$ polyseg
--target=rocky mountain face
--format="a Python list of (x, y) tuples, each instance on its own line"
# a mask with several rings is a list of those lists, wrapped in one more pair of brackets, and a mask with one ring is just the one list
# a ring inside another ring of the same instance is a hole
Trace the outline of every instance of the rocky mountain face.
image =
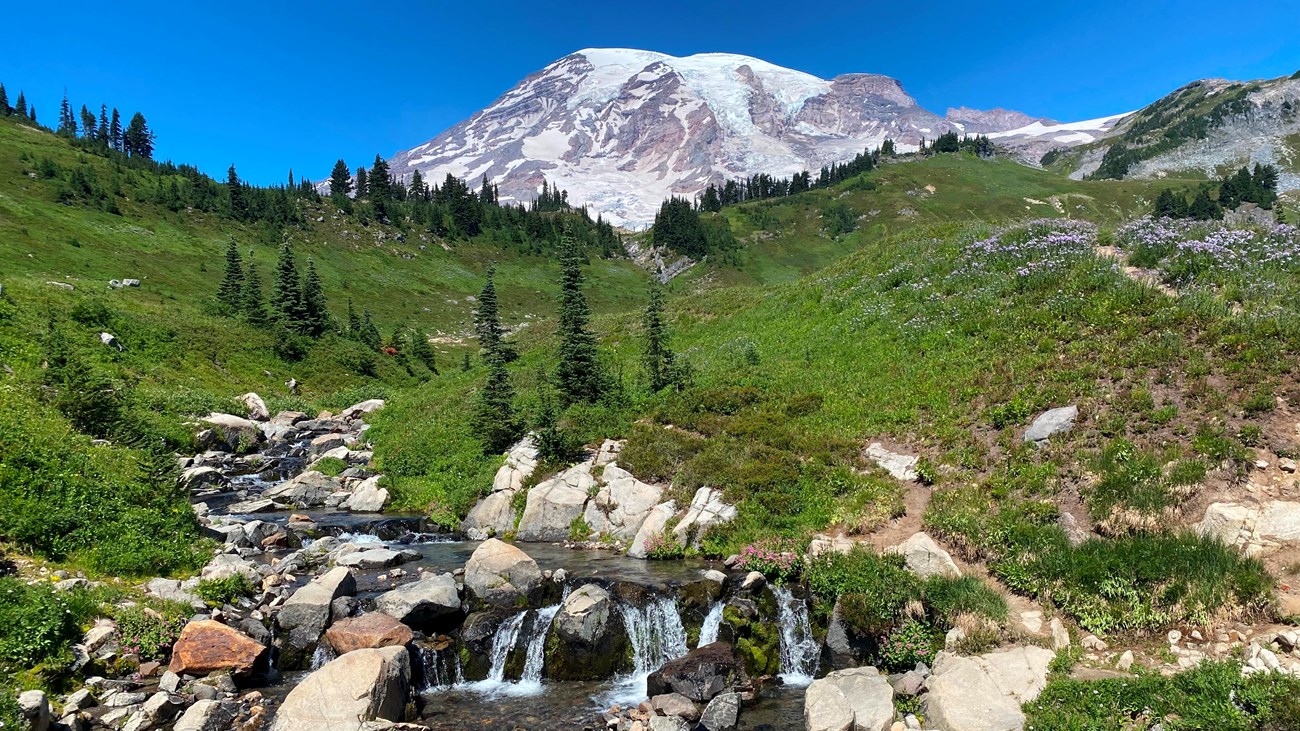
[(568, 191), (572, 202), (588, 205), (616, 224), (635, 228), (648, 225), (661, 202), (671, 195), (694, 196), (708, 184), (760, 173), (785, 176), (847, 159), (890, 138), (904, 151), (945, 132), (1000, 133), (1039, 125), (1023, 135), (1038, 141), (1056, 124), (1013, 111), (953, 109), (943, 118), (919, 106), (897, 80), (877, 74), (846, 74), (827, 80), (741, 55), (709, 53), (680, 58), (652, 52), (626, 49), (587, 49), (562, 58), (528, 77), (481, 112), (423, 144), (395, 155), (389, 162), (394, 174), (406, 179), (416, 169), (428, 180), (437, 181), (449, 173), (475, 183), (484, 176), (499, 186), (503, 200), (527, 201), (535, 197), (544, 179)]

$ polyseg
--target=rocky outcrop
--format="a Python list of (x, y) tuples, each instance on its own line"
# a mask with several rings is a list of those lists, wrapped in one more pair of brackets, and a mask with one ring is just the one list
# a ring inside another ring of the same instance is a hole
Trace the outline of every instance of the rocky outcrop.
[(413, 633), (409, 627), (391, 616), (379, 611), (364, 614), (358, 617), (345, 618), (334, 624), (325, 632), (325, 639), (335, 652), (341, 655), (360, 649), (374, 649), (395, 646), (403, 646), (412, 641)]
[(375, 600), (375, 608), (412, 627), (423, 630), (431, 629), (443, 623), (445, 619), (461, 612), (461, 602), (455, 580), (451, 574), (442, 574), (421, 579), (380, 595)]
[(583, 514), (586, 524), (594, 533), (623, 540), (632, 540), (649, 514), (662, 497), (662, 487), (640, 482), (630, 473), (612, 462), (604, 467), (602, 477), (603, 484), (587, 504)]
[(239, 677), (251, 675), (268, 667), (269, 649), (236, 629), (212, 620), (202, 620), (186, 623), (172, 649), (170, 671), (177, 674), (204, 675), (214, 672), (228, 670)]
[(582, 516), (589, 493), (597, 484), (592, 474), (592, 463), (584, 462), (570, 468), (558, 476), (543, 482), (530, 490), (527, 495), (527, 502), (517, 529), (518, 540), (539, 542), (564, 540), (569, 537), (572, 523)]
[(262, 499), (270, 499), (292, 505), (299, 508), (320, 507), (326, 505), (332, 495), (342, 490), (342, 485), (337, 478), (330, 477), (322, 473), (308, 470), (285, 482), (265, 490), (262, 494)]
[(270, 731), (360, 731), (366, 722), (382, 719), (390, 721), (402, 721), (411, 679), (411, 667), (409, 653), (405, 647), (388, 647), (379, 649), (361, 649), (342, 655), (314, 672), (290, 692), (276, 714)]
[(231, 452), (245, 451), (263, 440), (263, 434), (259, 426), (253, 421), (229, 414), (213, 413), (200, 420), (209, 427), (205, 431), (210, 435), (206, 439), (200, 438), (201, 446), (220, 446)]
[(331, 604), (340, 597), (354, 595), (356, 591), (356, 581), (351, 571), (345, 567), (337, 567), (316, 578), (298, 590), (286, 600), (276, 617), (277, 624), (289, 633), (289, 643), (296, 648), (305, 649), (314, 645), (331, 622)]
[(1038, 416), (1024, 434), (1023, 439), (1027, 442), (1032, 442), (1040, 446), (1044, 445), (1051, 436), (1067, 432), (1071, 430), (1078, 415), (1078, 408), (1073, 405), (1052, 409)]
[(942, 548), (926, 533), (918, 532), (896, 547), (890, 547), (889, 551), (902, 555), (909, 570), (924, 578), (937, 575), (952, 578), (961, 577), (961, 571), (949, 553)]
[(551, 651), (548, 655), (547, 672), (550, 678), (566, 680), (595, 680), (611, 677), (619, 668), (627, 640), (625, 631), (609, 592), (596, 584), (587, 584), (572, 593), (566, 598), (554, 619)]
[(894, 720), (893, 691), (886, 678), (874, 667), (860, 667), (835, 671), (815, 681), (808, 687), (805, 699), (805, 723), (807, 731), (887, 731)]
[(542, 574), (536, 562), (519, 548), (496, 539), (489, 539), (476, 548), (465, 568), (464, 582), (466, 587), (478, 601), (498, 607), (517, 607), (525, 604), (542, 583)]
[(270, 418), (270, 414), (264, 401), (256, 392), (250, 392), (237, 397), (237, 400), (247, 407), (247, 418), (254, 421), (268, 421)]
[(352, 492), (342, 506), (345, 510), (356, 512), (381, 512), (391, 500), (388, 489), (379, 486), (380, 476), (374, 476), (361, 482), (354, 487)]
[(173, 731), (227, 731), (234, 727), (239, 710), (238, 704), (229, 701), (213, 699), (201, 699), (187, 709), (177, 721), (173, 727)]
[(381, 399), (369, 399), (350, 406), (341, 411), (339, 415), (341, 419), (352, 420), (361, 418), (365, 415), (381, 410), (385, 407), (385, 400)]
[(668, 523), (677, 511), (675, 502), (671, 500), (656, 506), (650, 511), (635, 535), (628, 549), (627, 556), (643, 559), (647, 556), (646, 547), (649, 540), (664, 533)]
[(1273, 500), (1257, 505), (1246, 505), (1235, 503), (1214, 503), (1208, 506), (1202, 520), (1196, 527), (1200, 533), (1216, 537), (1227, 544), (1238, 548), (1248, 555), (1255, 556), (1282, 545), (1300, 542), (1300, 502), (1294, 502)]
[(698, 548), (703, 535), (710, 527), (731, 521), (736, 515), (736, 508), (724, 501), (722, 491), (714, 488), (702, 487), (697, 490), (685, 515), (673, 530), (673, 534), (679, 544)]
[(864, 451), (864, 456), (886, 471), (894, 478), (906, 482), (916, 482), (919, 477), (917, 470), (919, 460), (918, 456), (908, 455), (892, 451), (879, 442), (872, 442)]
[(670, 661), (647, 678), (647, 695), (653, 696), (671, 693), (677, 693), (695, 702), (708, 702), (716, 696), (733, 688), (743, 680), (744, 674), (741, 661), (735, 654), (731, 645), (724, 642), (716, 642), (693, 650), (683, 657)]
[(1011, 650), (968, 657), (941, 652), (936, 658), (932, 674), (927, 681), (928, 692), (925, 698), (926, 720), (942, 731), (1012, 731), (1022, 728), (1024, 720), (1021, 704), (1034, 700), (1045, 686), (1048, 667), (1054, 656), (1052, 651), (1038, 647), (1018, 647)]
[(25, 729), (29, 731), (47, 731), (51, 725), (51, 710), (49, 701), (45, 692), (40, 690), (30, 690), (19, 694), (17, 703), (20, 721), (25, 725)]

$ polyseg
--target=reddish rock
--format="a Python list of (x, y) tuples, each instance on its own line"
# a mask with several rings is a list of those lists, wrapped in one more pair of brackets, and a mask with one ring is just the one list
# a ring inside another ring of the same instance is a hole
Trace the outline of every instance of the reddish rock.
[(173, 648), (170, 670), (176, 674), (205, 675), (216, 671), (229, 670), (238, 675), (247, 675), (265, 666), (269, 652), (268, 648), (235, 629), (216, 621), (203, 620), (189, 623), (185, 626)]
[(336, 652), (341, 655), (355, 650), (407, 645), (414, 637), (411, 629), (391, 616), (380, 612), (371, 612), (360, 616), (342, 620), (332, 625), (325, 633), (325, 639)]
[(138, 669), (139, 675), (142, 677), (151, 677), (157, 674), (162, 665), (158, 662), (154, 661), (150, 661), (141, 664)]

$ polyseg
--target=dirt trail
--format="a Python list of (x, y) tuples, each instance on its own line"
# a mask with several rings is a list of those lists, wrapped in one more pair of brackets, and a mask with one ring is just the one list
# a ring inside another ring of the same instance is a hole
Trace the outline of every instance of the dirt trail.
[(1178, 293), (1175, 289), (1167, 285), (1161, 280), (1157, 271), (1130, 266), (1127, 263), (1127, 255), (1121, 250), (1113, 246), (1097, 246), (1094, 250), (1098, 256), (1114, 260), (1120, 264), (1124, 275), (1136, 282), (1155, 288), (1170, 297), (1177, 297)]

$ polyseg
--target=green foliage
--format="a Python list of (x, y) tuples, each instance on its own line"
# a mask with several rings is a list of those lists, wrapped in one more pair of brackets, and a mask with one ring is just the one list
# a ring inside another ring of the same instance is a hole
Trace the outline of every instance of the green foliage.
[(1, 679), (17, 667), (28, 668), (61, 657), (72, 642), (80, 638), (79, 622), (86, 618), (73, 614), (64, 596), (45, 585), (29, 586), (17, 578), (3, 577), (0, 581), (0, 674)]
[(143, 661), (157, 660), (164, 661), (170, 656), (171, 649), (188, 619), (185, 607), (178, 605), (165, 606), (161, 610), (136, 604), (118, 610), (114, 616), (121, 639), (121, 648), (125, 654), (133, 654)]
[(858, 214), (842, 201), (833, 201), (822, 209), (823, 230), (831, 237), (836, 237), (853, 232), (857, 227)]
[(564, 405), (582, 402), (590, 403), (598, 401), (607, 389), (605, 377), (597, 357), (595, 337), (589, 326), (590, 311), (583, 288), (582, 256), (575, 240), (567, 235), (561, 244), (561, 298), (558, 322), (559, 347), (555, 386)]
[(959, 615), (972, 614), (999, 623), (1005, 622), (1008, 612), (1006, 601), (997, 591), (976, 577), (968, 576), (953, 578), (936, 575), (926, 579), (921, 588), (921, 597), (932, 623), (937, 627), (955, 627)]
[(224, 578), (216, 579), (204, 579), (199, 582), (195, 590), (196, 594), (210, 606), (219, 608), (226, 605), (235, 603), (241, 598), (250, 597), (255, 593), (256, 589), (246, 577), (237, 573)]
[[(1145, 530), (1158, 530), (1167, 522), (1158, 519), (1168, 510), (1177, 506), (1190, 494), (1191, 488), (1205, 480), (1207, 465), (1199, 459), (1170, 459), (1169, 454), (1163, 457), (1137, 448), (1133, 443), (1121, 438), (1112, 441), (1104, 447), (1096, 463), (1098, 479), (1095, 485), (1087, 491), (1087, 501), (1095, 518), (1102, 520), (1113, 517), (1118, 521), (1129, 521), (1125, 526), (1110, 526), (1114, 530), (1130, 529)], [(1118, 514), (1123, 511), (1133, 511), (1141, 517), (1124, 517)], [(1170, 466), (1167, 471), (1161, 466), (1168, 462)]]
[(828, 552), (807, 563), (805, 574), (810, 591), (818, 600), (823, 611), (828, 611), (838, 598), (841, 603), (841, 616), (848, 625), (864, 635), (884, 634), (897, 623), (907, 602), (918, 594), (920, 580), (906, 568), (903, 558), (895, 554), (878, 554), (858, 546), (848, 553)]
[(316, 471), (331, 477), (336, 477), (349, 467), (347, 462), (342, 459), (335, 457), (326, 457), (317, 461), (313, 469)]
[(650, 536), (645, 543), (646, 558), (652, 560), (673, 560), (682, 558), (685, 554), (684, 548), (677, 542), (672, 534), (666, 530), (658, 534)]
[(915, 619), (907, 619), (888, 633), (880, 643), (876, 655), (876, 660), (880, 666), (890, 672), (905, 672), (914, 668), (919, 663), (933, 664), (934, 656), (943, 646), (943, 637), (941, 632), (925, 620)]

